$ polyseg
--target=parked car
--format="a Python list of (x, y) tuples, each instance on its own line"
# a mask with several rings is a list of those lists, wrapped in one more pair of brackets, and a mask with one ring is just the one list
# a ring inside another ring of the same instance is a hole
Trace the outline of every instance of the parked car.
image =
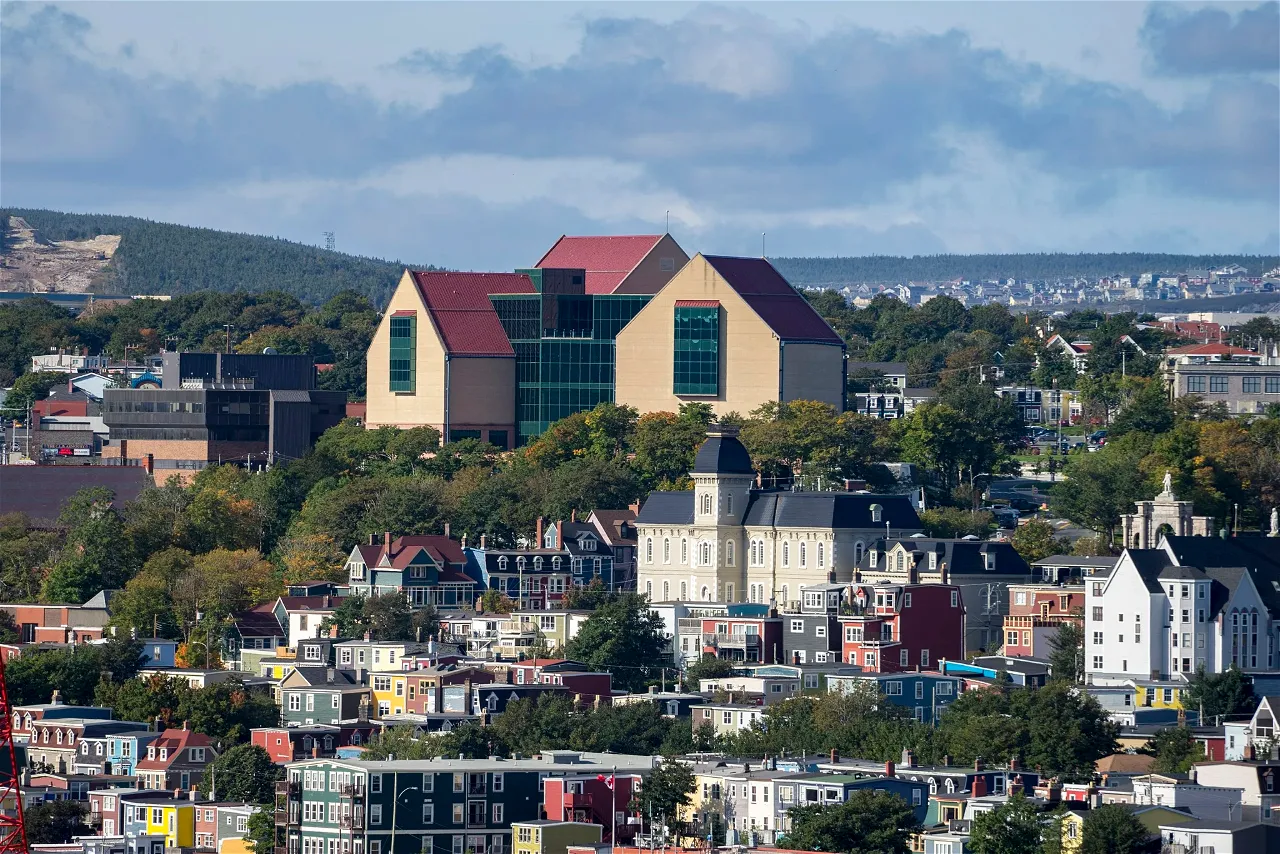
[(1095, 444), (1103, 444), (1107, 435), (1107, 430), (1098, 430), (1088, 435), (1088, 441)]

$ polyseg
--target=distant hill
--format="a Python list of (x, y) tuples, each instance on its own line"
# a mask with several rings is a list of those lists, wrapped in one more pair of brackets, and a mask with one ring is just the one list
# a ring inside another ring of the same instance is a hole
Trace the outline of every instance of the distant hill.
[[(89, 287), (103, 293), (154, 294), (178, 295), (208, 290), (223, 292), (280, 290), (317, 305), (343, 290), (353, 290), (366, 295), (377, 305), (385, 305), (405, 265), (401, 262), (354, 256), (275, 238), (161, 223), (128, 216), (68, 213), (30, 209), (8, 209), (0, 211), (6, 236), (11, 216), (23, 218), (41, 240), (58, 242), (87, 240), (102, 235), (120, 235), (119, 246)], [(3, 250), (11, 249), (7, 239)]]
[(1227, 255), (1198, 256), (1151, 253), (1046, 253), (1035, 254), (938, 255), (905, 257), (879, 256), (822, 258), (788, 257), (769, 259), (794, 285), (835, 286), (862, 283), (897, 283), (939, 281), (958, 279), (978, 281), (1012, 278), (1020, 280), (1054, 280), (1079, 276), (1091, 279), (1114, 275), (1139, 274), (1146, 272), (1171, 273), (1220, 268), (1229, 264), (1240, 264), (1254, 277), (1280, 266), (1280, 258), (1273, 256)]

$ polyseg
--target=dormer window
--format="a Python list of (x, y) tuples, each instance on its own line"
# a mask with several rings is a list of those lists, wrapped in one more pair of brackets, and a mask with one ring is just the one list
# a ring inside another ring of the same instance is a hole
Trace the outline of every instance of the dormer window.
[(996, 557), (995, 553), (990, 551), (985, 553), (984, 557), (985, 561), (985, 570), (991, 571), (996, 569)]
[(154, 760), (156, 757), (156, 749), (152, 746), (148, 746), (147, 757), (150, 760)]
[(534, 557), (534, 572), (540, 572), (543, 570), (543, 566), (544, 562), (542, 556)]
[(578, 544), (580, 549), (584, 551), (596, 551), (596, 541), (595, 537), (585, 536), (580, 538)]
[(553, 571), (559, 572), (561, 570), (562, 560), (561, 556), (556, 556), (552, 558), (552, 563)]
[(878, 550), (873, 548), (869, 553), (869, 565), (874, 568), (878, 566)]
[(930, 571), (936, 571), (937, 567), (937, 557), (938, 557), (936, 552), (930, 552), (929, 557), (929, 567)]
[(525, 572), (527, 564), (525, 557), (522, 556), (517, 558), (517, 570), (520, 572)]
[(872, 523), (878, 523), (882, 522), (883, 506), (877, 503), (870, 506)]
[(498, 559), (498, 569), (503, 572), (507, 571), (508, 567), (508, 558), (505, 556), (500, 556)]
[(168, 752), (167, 748), (162, 747), (159, 751), (159, 760), (163, 761), (167, 760), (168, 756)]

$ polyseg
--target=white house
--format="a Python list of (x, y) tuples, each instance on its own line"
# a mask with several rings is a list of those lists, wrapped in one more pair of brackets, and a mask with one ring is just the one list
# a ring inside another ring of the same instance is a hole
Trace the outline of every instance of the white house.
[[(1085, 680), (1096, 685), (1119, 684), (1127, 679), (1189, 679), (1200, 666), (1215, 674), (1234, 666), (1247, 673), (1272, 674), (1275, 670), (1278, 613), (1280, 570), (1274, 562), (1244, 554), (1213, 537), (1164, 537), (1159, 549), (1126, 549), (1113, 571), (1101, 570), (1085, 581)], [(1202, 565), (1188, 564), (1188, 557)]]

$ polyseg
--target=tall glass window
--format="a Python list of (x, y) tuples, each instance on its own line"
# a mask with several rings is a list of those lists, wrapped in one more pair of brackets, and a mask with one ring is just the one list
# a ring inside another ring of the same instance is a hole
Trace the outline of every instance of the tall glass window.
[(390, 341), (389, 356), (390, 392), (411, 393), (415, 392), (416, 374), (416, 315), (412, 314), (392, 315), (390, 322)]
[(673, 393), (679, 395), (715, 395), (719, 393), (719, 305), (699, 305), (695, 306), (676, 306), (674, 322), (674, 364)]

